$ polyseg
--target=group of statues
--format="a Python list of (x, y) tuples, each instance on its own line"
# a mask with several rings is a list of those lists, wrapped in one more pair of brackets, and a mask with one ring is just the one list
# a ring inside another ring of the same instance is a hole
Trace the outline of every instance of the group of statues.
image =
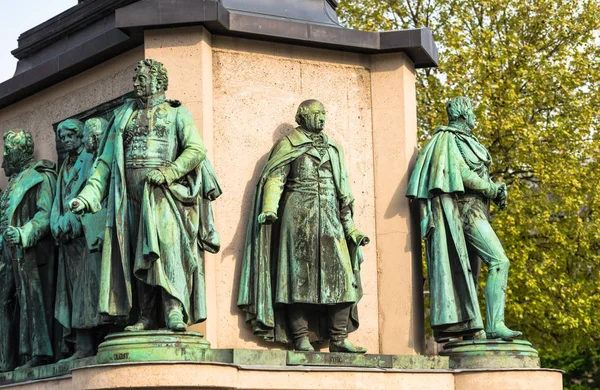
[[(38, 366), (62, 357), (69, 361), (94, 355), (103, 336), (112, 331), (144, 331), (164, 328), (176, 332), (207, 319), (203, 254), (219, 252), (220, 243), (210, 204), (222, 194), (215, 173), (206, 157), (206, 149), (189, 111), (178, 101), (165, 99), (169, 75), (160, 62), (149, 59), (137, 63), (134, 78), (134, 97), (115, 110), (112, 119), (65, 120), (57, 126), (57, 135), (68, 155), (56, 174), (55, 163), (35, 160), (33, 136), (24, 131), (5, 132), (3, 167), (10, 182), (0, 198), (0, 371)], [(363, 259), (361, 249), (370, 239), (358, 230), (353, 219), (354, 202), (342, 148), (324, 133), (326, 114), (324, 105), (314, 99), (301, 103), (296, 116), (297, 128), (274, 145), (259, 178), (253, 200), (243, 256), (238, 303), (254, 333), (264, 340), (292, 344), (296, 351), (315, 351), (312, 342), (328, 338), (331, 352), (366, 353), (365, 349), (348, 342), (348, 334), (359, 327), (357, 305), (362, 296), (360, 270)], [(490, 155), (471, 133), (475, 121), (469, 100), (457, 97), (448, 103), (449, 125), (439, 127), (418, 160), (406, 195), (422, 204), (422, 233), (425, 240), (431, 291), (431, 322), (439, 342), (455, 337), (511, 339), (521, 334), (504, 326), (504, 306), (509, 262), (488, 221), (489, 199), (506, 206), (506, 186), (493, 183), (489, 177)], [(486, 289), (487, 327), (484, 333), (476, 292), (476, 254), (490, 267)]]

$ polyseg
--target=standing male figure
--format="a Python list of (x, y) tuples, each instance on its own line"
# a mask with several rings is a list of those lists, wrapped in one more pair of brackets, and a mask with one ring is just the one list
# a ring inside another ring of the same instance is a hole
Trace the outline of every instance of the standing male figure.
[(353, 219), (353, 197), (350, 186), (342, 148), (323, 132), (326, 114), (323, 104), (315, 100), (307, 100), (299, 106), (296, 117), (299, 126), (274, 146), (257, 185), (248, 231), (243, 261), (238, 304), (246, 313), (247, 322), (253, 327), (254, 333), (269, 341), (292, 343), (297, 351), (313, 351), (309, 336), (309, 329), (313, 330), (317, 339), (329, 338), (331, 352), (365, 353), (365, 349), (354, 345), (347, 340), (347, 334), (358, 327), (357, 304), (362, 296), (360, 269), (362, 258), (361, 247), (370, 240), (356, 229)]
[[(496, 202), (502, 209), (506, 207), (506, 185), (493, 183), (488, 170), (493, 160), (487, 150), (471, 132), (476, 123), (470, 100), (465, 97), (457, 97), (449, 100), (446, 107), (449, 120), (448, 126), (437, 127), (432, 138), (420, 154), (410, 180), (406, 196), (419, 202), (421, 209), (421, 235), (425, 239), (431, 299), (431, 324), (437, 341), (442, 342), (451, 337), (463, 336), (479, 339), (512, 339), (520, 336), (521, 332), (511, 330), (504, 324), (504, 317), (509, 261), (498, 238), (488, 221), (490, 200)], [(478, 269), (479, 257), (488, 266), (488, 277), (485, 289), (486, 309), (486, 332), (483, 331), (483, 323), (477, 298), (476, 275), (474, 271)]]
[[(8, 186), (0, 198), (0, 232), (1, 236), (0, 277), (0, 357), (0, 370), (5, 371), (10, 370), (18, 360), (26, 363), (18, 368), (28, 368), (38, 366), (47, 362), (53, 357), (51, 330), (53, 320), (54, 286), (55, 269), (54, 262), (54, 243), (49, 235), (50, 216), (56, 181), (55, 164), (49, 160), (34, 161), (34, 142), (31, 133), (20, 131), (8, 131), (4, 136), (4, 156), (2, 166), (9, 181)], [(17, 314), (9, 310), (15, 291), (18, 303)], [(16, 351), (11, 332), (16, 326), (18, 333)]]
[(98, 310), (101, 253), (91, 252), (88, 248), (81, 217), (72, 213), (68, 202), (81, 191), (90, 175), (95, 156), (86, 151), (83, 142), (84, 123), (76, 119), (67, 119), (59, 124), (57, 130), (58, 136), (68, 154), (59, 171), (56, 192), (51, 217), (51, 230), (54, 237), (59, 244), (58, 271), (55, 310), (55, 317), (63, 328), (63, 352), (69, 352), (71, 343), (75, 345), (75, 352), (64, 361), (79, 359), (95, 355), (95, 344), (92, 330), (103, 323), (103, 319)]
[(138, 320), (125, 330), (138, 331), (158, 328), (160, 324), (155, 305), (161, 307), (167, 329), (184, 332), (188, 323), (197, 323), (206, 320), (206, 306), (204, 276), (204, 251), (217, 252), (219, 247), (219, 239), (213, 224), (210, 202), (218, 197), (221, 192), (211, 167), (205, 159), (206, 149), (190, 114), (178, 101), (166, 100), (165, 95), (168, 85), (167, 71), (160, 62), (148, 59), (139, 62), (133, 79), (136, 98), (127, 101), (117, 110), (103, 149), (99, 154), (95, 169), (86, 186), (70, 205), (74, 212), (97, 212), (102, 208), (101, 203), (108, 196), (108, 214), (105, 238), (102, 249), (100, 312), (112, 316), (127, 316), (134, 305), (132, 284), (136, 285), (139, 302), (139, 313), (133, 313)]

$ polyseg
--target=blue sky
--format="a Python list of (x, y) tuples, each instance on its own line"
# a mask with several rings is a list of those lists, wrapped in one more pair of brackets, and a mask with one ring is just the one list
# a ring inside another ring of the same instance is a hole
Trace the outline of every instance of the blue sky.
[(77, 4), (77, 0), (22, 0), (18, 1), (6, 0), (0, 0), (2, 4), (0, 15), (0, 82), (4, 81), (12, 77), (16, 68), (17, 59), (12, 56), (11, 51), (17, 47), (17, 38), (23, 32), (49, 19), (67, 9)]

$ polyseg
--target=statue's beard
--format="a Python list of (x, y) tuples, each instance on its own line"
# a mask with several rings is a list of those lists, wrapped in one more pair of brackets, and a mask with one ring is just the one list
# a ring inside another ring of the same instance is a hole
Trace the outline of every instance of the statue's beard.
[(25, 167), (33, 158), (32, 156), (30, 157), (24, 158), (13, 161), (7, 162), (6, 166), (4, 167), (5, 175), (8, 177), (15, 175), (21, 172)]
[(312, 133), (317, 134), (323, 131), (324, 129), (324, 125), (320, 124), (315, 121), (306, 120), (303, 127), (309, 132)]

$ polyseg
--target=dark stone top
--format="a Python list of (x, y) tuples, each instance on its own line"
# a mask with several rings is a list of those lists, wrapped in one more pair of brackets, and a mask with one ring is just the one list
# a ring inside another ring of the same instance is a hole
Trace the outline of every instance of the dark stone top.
[(337, 1), (333, 0), (219, 0), (223, 6), (232, 12), (240, 12), (257, 15), (265, 17), (270, 17), (336, 26), (340, 26), (335, 10), (337, 7)]
[(404, 52), (415, 64), (416, 68), (435, 67), (438, 63), (438, 51), (429, 29), (421, 29), (379, 32), (367, 32), (340, 27), (335, 12), (337, 0), (89, 0), (85, 0), (49, 20), (21, 34), (18, 40), (18, 48), (11, 53), (19, 59), (15, 76), (0, 84), (0, 109), (144, 43), (144, 29), (197, 25), (204, 25), (212, 34), (233, 36), (251, 39), (370, 54), (397, 52)]

